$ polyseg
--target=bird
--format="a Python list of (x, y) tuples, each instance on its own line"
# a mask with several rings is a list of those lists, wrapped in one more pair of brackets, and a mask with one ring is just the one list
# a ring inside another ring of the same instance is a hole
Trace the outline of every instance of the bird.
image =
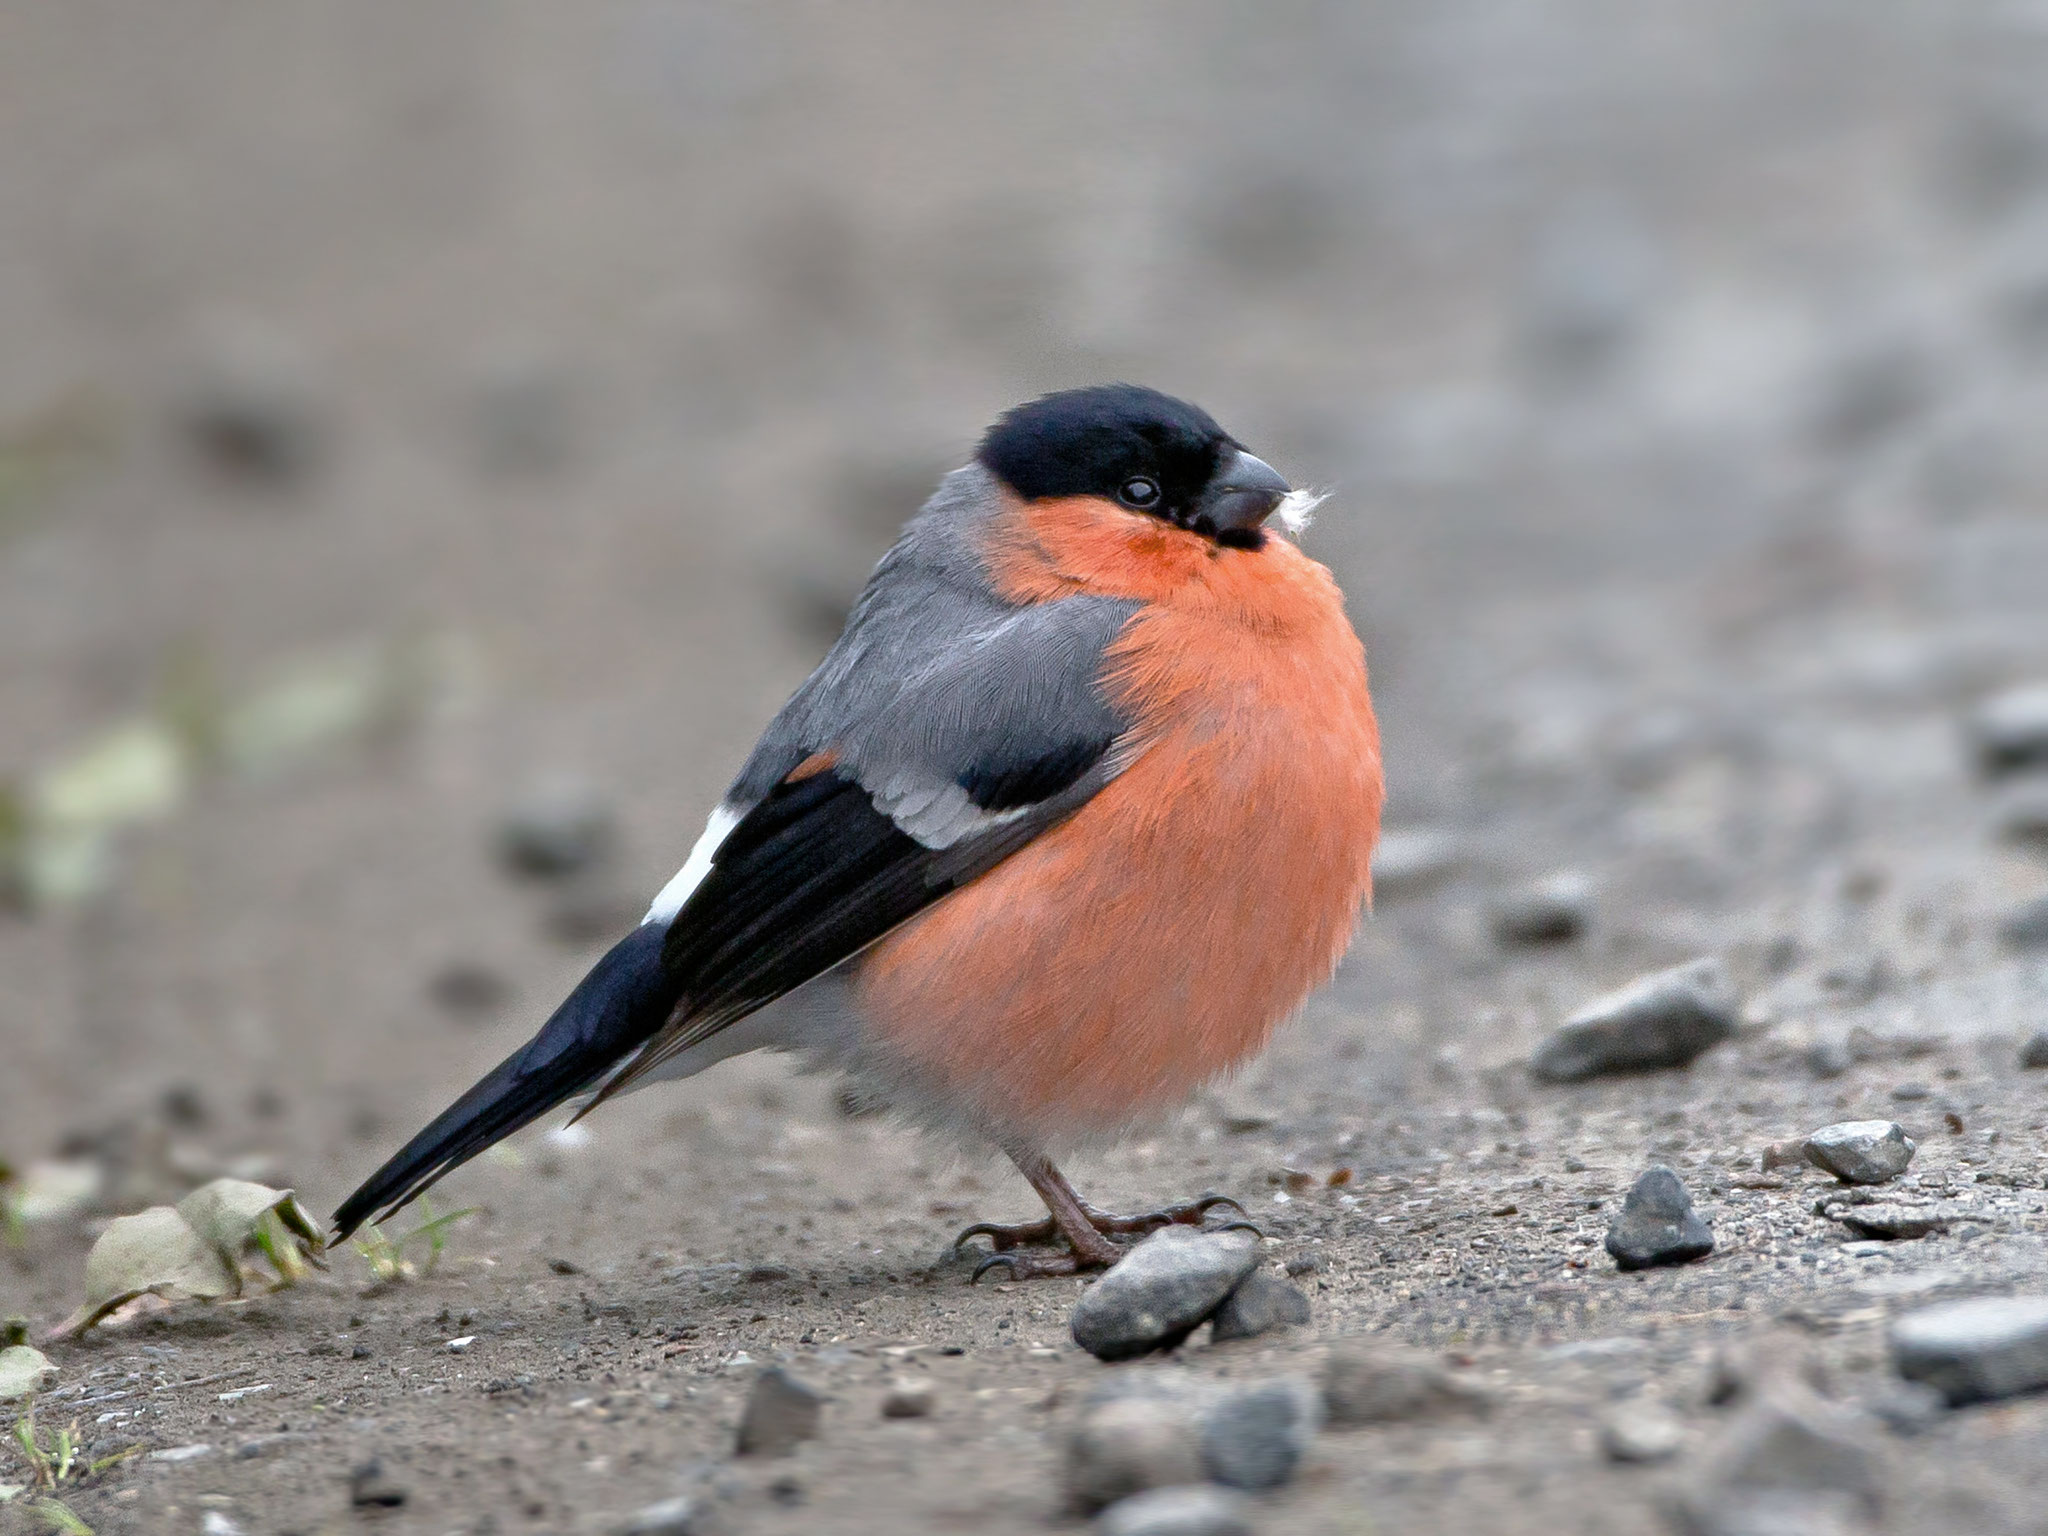
[(1218, 1194), (1131, 1216), (1096, 1210), (1056, 1167), (1054, 1153), (1114, 1140), (1248, 1062), (1337, 966), (1369, 902), (1384, 783), (1364, 651), (1335, 578), (1293, 539), (1315, 502), (1193, 404), (1144, 386), (1107, 383), (1046, 394), (1004, 413), (908, 523), (853, 605), (839, 639), (766, 727), (681, 867), (634, 930), (603, 955), (536, 1034), (411, 1139), (337, 1208), (335, 1241), (393, 1212), (490, 1145), (573, 1099), (579, 1116), (623, 1093), (764, 1049), (847, 1075), (849, 1096), (942, 1136), (1001, 1149), (1045, 1203), (1045, 1219), (967, 1228), (1012, 1280), (1106, 1268), (1146, 1233), (1240, 1205)]

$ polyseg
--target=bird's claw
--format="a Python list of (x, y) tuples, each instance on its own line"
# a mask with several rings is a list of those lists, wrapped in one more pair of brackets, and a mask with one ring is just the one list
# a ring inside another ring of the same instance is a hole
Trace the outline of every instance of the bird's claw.
[[(994, 1251), (977, 1266), (969, 1282), (973, 1284), (997, 1265), (1005, 1266), (1012, 1281), (1051, 1275), (1070, 1275), (1116, 1262), (1117, 1245), (1098, 1240), (1085, 1258), (1073, 1250), (1071, 1237), (1066, 1251), (1028, 1255), (1013, 1253), (1014, 1248), (1058, 1242), (1063, 1235), (1055, 1222), (1049, 1217), (1033, 1222), (1005, 1223), (979, 1222), (964, 1228), (953, 1241), (952, 1251), (958, 1255), (977, 1237), (988, 1237)], [(1220, 1207), (1244, 1216), (1248, 1214), (1238, 1200), (1212, 1191), (1184, 1204), (1135, 1215), (1118, 1215), (1082, 1206), (1089, 1225), (1105, 1239), (1113, 1237), (1142, 1238), (1165, 1227), (1178, 1224), (1202, 1227), (1209, 1212)], [(1263, 1237), (1258, 1228), (1245, 1219), (1206, 1230), (1249, 1230)]]
[(957, 1255), (974, 1237), (985, 1236), (990, 1238), (994, 1250), (999, 1253), (1028, 1243), (1050, 1241), (1056, 1236), (1056, 1228), (1050, 1217), (1036, 1222), (1005, 1224), (982, 1222), (971, 1225), (959, 1233), (951, 1247)]
[(1017, 1256), (1000, 1251), (985, 1259), (976, 1267), (969, 1281), (970, 1286), (976, 1284), (990, 1270), (998, 1266), (1003, 1266), (1011, 1271), (1010, 1278), (1014, 1281), (1017, 1277)]
[(975, 1284), (988, 1271), (999, 1265), (1008, 1270), (1008, 1279), (1012, 1282), (1038, 1278), (1077, 1275), (1090, 1266), (1073, 1252), (1063, 1250), (1039, 1254), (998, 1253), (987, 1258), (978, 1265), (970, 1279), (970, 1285)]

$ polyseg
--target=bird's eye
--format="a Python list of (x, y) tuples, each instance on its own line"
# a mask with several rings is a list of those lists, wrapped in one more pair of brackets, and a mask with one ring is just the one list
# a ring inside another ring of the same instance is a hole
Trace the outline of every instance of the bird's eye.
[(1141, 510), (1150, 508), (1156, 504), (1161, 496), (1158, 484), (1149, 477), (1139, 476), (1127, 480), (1119, 489), (1119, 499), (1127, 506)]

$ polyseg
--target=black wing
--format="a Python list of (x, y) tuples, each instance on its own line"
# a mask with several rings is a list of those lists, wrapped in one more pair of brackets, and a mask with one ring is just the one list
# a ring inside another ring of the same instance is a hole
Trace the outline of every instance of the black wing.
[[(713, 857), (712, 869), (668, 929), (663, 967), (678, 989), (676, 1015), (623, 1065), (588, 1108), (619, 1092), (673, 1056), (851, 958), (935, 901), (975, 878), (1085, 803), (1112, 774), (1111, 737), (1066, 745), (1050, 760), (1021, 766), (1014, 777), (986, 778), (967, 794), (985, 819), (980, 828), (942, 848), (929, 847), (878, 807), (873, 792), (836, 767), (778, 787), (734, 829)], [(1027, 783), (1036, 797), (1026, 805), (1013, 804), (1014, 782)]]

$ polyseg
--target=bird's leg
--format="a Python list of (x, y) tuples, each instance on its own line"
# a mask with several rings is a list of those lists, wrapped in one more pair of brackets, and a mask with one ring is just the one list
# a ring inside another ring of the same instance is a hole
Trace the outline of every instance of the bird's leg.
[[(1122, 1255), (1124, 1247), (1110, 1240), (1110, 1233), (1143, 1235), (1175, 1223), (1201, 1225), (1210, 1209), (1223, 1204), (1243, 1214), (1238, 1202), (1214, 1193), (1162, 1210), (1126, 1216), (1098, 1211), (1082, 1199), (1063, 1175), (1046, 1158), (1012, 1152), (1012, 1159), (1048, 1207), (1049, 1217), (1035, 1222), (1010, 1224), (978, 1223), (964, 1230), (955, 1241), (956, 1250), (975, 1236), (988, 1236), (996, 1253), (976, 1269), (975, 1278), (998, 1264), (1008, 1268), (1013, 1279), (1073, 1274), (1085, 1269), (1112, 1266)], [(1057, 1236), (1066, 1238), (1067, 1251), (1019, 1256), (1009, 1251), (1021, 1246), (1051, 1243)]]

